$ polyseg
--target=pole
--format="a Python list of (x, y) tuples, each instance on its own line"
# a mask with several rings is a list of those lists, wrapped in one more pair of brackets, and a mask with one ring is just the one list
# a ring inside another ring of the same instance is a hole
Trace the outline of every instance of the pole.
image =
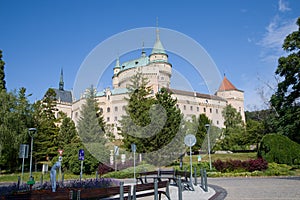
[(208, 136), (208, 148), (209, 160), (210, 170), (212, 170), (211, 156), (210, 151), (210, 132), (209, 134), (210, 130), (210, 125), (208, 128), (208, 132), (207, 130), (208, 134), (207, 132)]
[(31, 149), (30, 162), (30, 181), (34, 180), (33, 179), (32, 174), (32, 159), (33, 145), (33, 136), (31, 136)]
[(80, 178), (80, 182), (82, 178), (83, 164), (83, 160), (81, 160), (81, 165)]
[(22, 171), (21, 180), (21, 184), (22, 184), (24, 172), (24, 159), (25, 155), (24, 154), (26, 153), (24, 153), (22, 159)]
[(192, 148), (190, 145), (190, 182), (192, 182)]
[(136, 184), (136, 174), (135, 163), (136, 165), (135, 160), (135, 150), (134, 152), (134, 181)]

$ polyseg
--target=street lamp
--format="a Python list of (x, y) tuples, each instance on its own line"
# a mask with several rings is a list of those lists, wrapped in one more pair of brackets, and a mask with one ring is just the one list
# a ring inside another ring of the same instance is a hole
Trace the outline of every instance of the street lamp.
[(28, 129), (29, 135), (31, 138), (31, 147), (30, 162), (30, 177), (28, 183), (29, 185), (33, 185), (35, 183), (34, 181), (34, 177), (32, 175), (32, 157), (33, 145), (33, 141), (34, 135), (35, 135), (37, 130), (35, 129), (37, 128), (30, 128)]
[(209, 160), (210, 170), (212, 170), (211, 156), (210, 151), (210, 133), (209, 135), (210, 129), (210, 124), (205, 124), (205, 125), (207, 132), (208, 144), (208, 148)]

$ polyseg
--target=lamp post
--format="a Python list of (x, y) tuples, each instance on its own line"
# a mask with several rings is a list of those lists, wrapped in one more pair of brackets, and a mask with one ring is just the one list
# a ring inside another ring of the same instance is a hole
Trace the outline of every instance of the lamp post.
[(36, 132), (36, 128), (29, 128), (28, 131), (31, 138), (31, 146), (30, 161), (30, 177), (28, 182), (26, 182), (30, 185), (32, 185), (36, 182), (34, 182), (34, 177), (32, 175), (32, 160), (33, 144), (33, 138)]
[(210, 151), (210, 133), (209, 135), (210, 129), (210, 124), (205, 124), (205, 125), (207, 132), (208, 144), (208, 148), (209, 160), (210, 170), (212, 170), (211, 156)]

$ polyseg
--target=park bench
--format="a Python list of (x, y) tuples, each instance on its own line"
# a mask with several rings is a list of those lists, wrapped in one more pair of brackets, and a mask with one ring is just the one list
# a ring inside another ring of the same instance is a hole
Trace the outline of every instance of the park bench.
[(159, 171), (151, 171), (147, 172), (141, 172), (139, 173), (137, 179), (136, 177), (137, 181), (138, 184), (139, 180), (142, 184), (147, 183), (148, 183), (148, 179), (159, 179), (159, 180), (157, 181), (161, 181), (159, 178)]
[[(158, 182), (156, 178), (154, 181), (154, 183), (150, 183), (138, 184), (133, 186), (133, 198), (131, 199), (136, 200), (136, 198), (139, 198), (149, 196), (153, 196), (154, 194), (154, 199), (161, 199), (162, 194), (164, 195), (170, 200), (169, 186), (169, 182), (167, 181), (160, 181)], [(159, 190), (162, 188), (166, 188), (166, 190)]]

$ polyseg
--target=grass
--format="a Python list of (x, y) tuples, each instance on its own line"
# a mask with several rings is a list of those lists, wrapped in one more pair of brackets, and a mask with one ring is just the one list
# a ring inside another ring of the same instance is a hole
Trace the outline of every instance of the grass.
[[(257, 156), (256, 152), (252, 152), (250, 153), (241, 153), (223, 154), (211, 154), (211, 158), (212, 162), (219, 159), (223, 161), (231, 159), (234, 160), (240, 160), (242, 161), (252, 159), (256, 159), (257, 157)], [(203, 162), (207, 162), (209, 161), (209, 157), (208, 154), (200, 154)], [(190, 162), (190, 158), (189, 156), (185, 156), (183, 160), (184, 163), (188, 163)], [(198, 155), (193, 155), (192, 157), (192, 161), (194, 162), (198, 162), (197, 159), (198, 159)]]

